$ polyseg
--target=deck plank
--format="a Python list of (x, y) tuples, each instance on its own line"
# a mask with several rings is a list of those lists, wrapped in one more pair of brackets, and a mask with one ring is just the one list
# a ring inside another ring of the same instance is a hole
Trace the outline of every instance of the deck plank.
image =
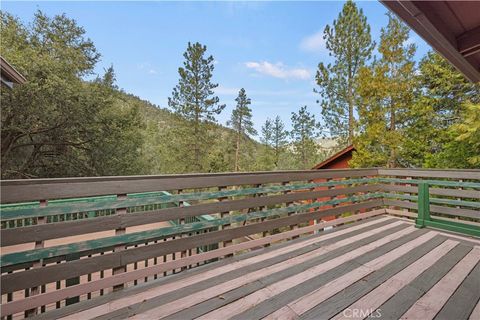
[(151, 319), (183, 320), (188, 319), (208, 320), (213, 319), (251, 320), (260, 319), (362, 319), (369, 315), (347, 317), (341, 312), (346, 309), (381, 310), (380, 319), (435, 319), (479, 319), (480, 307), (480, 246), (470, 239), (428, 229), (415, 229), (409, 221), (389, 217), (375, 217), (340, 227), (320, 234), (307, 236), (225, 259), (140, 285), (36, 316), (37, 319)]
[(480, 260), (480, 247), (474, 247), (461, 261), (430, 290), (416, 302), (414, 304), (400, 319), (416, 319), (420, 318), (426, 320), (433, 319), (454, 292), (470, 272)]
[[(331, 318), (350, 305), (400, 271), (442, 243), (446, 239), (443, 235), (439, 235), (424, 245), (420, 246), (414, 251), (407, 255), (402, 256), (387, 266), (375, 272), (363, 279), (364, 281), (358, 282), (329, 299), (321, 303), (303, 315), (301, 319), (312, 320), (322, 318)], [(425, 292), (432, 286), (472, 249), (470, 247), (460, 244), (444, 256), (433, 266), (424, 273), (418, 277), (411, 283), (402, 289), (385, 303), (378, 308), (381, 312), (381, 319), (396, 320)], [(412, 284), (420, 279), (432, 279), (430, 284), (423, 290), (413, 288)], [(432, 273), (437, 278), (431, 278)]]
[(480, 301), (478, 301), (476, 305), (469, 318), (469, 320), (476, 320), (480, 319)]
[[(319, 248), (347, 244), (360, 239), (351, 236), (357, 233), (363, 232), (362, 237), (367, 235), (368, 232), (374, 233), (397, 228), (404, 228), (409, 225), (390, 219), (378, 219), (374, 221), (361, 224), (340, 230), (315, 236), (303, 241), (296, 242), (290, 245), (283, 246), (274, 250), (262, 251), (245, 259), (225, 264), (217, 268), (211, 268), (207, 271), (202, 273), (197, 273), (193, 276), (185, 278), (160, 286), (154, 286), (147, 290), (142, 291), (134, 295), (127, 295), (124, 297), (74, 314), (64, 319), (75, 319), (89, 317), (97, 317), (109, 312), (121, 309), (136, 303), (140, 303), (144, 305), (145, 300), (174, 291), (180, 292), (180, 296), (184, 295), (181, 289), (199, 282), (214, 278), (218, 283), (227, 279), (223, 278), (219, 278), (220, 275), (244, 268), (248, 271), (257, 267), (262, 268), (268, 267), (274, 262), (278, 263), (288, 258), (307, 253)], [(258, 263), (268, 260), (269, 263), (257, 266)], [(211, 281), (206, 286), (211, 287)]]
[(459, 320), (463, 319), (467, 319), (472, 312), (477, 302), (480, 298), (480, 263), (478, 263), (469, 275), (465, 279), (460, 286), (451, 297), (436, 316), (434, 320), (444, 320), (455, 319)]
[[(360, 247), (379, 239), (392, 232), (386, 231), (374, 236), (369, 237), (338, 249), (332, 251), (324, 255), (297, 266), (269, 276), (259, 280), (266, 286), (271, 285), (284, 279), (295, 275), (309, 268), (310, 268)], [(215, 297), (215, 298), (208, 300), (165, 318), (166, 319), (190, 319), (199, 317), (207, 313), (206, 310), (211, 311), (233, 302), (221, 298)], [(365, 256), (378, 256), (384, 248), (390, 249), (398, 240), (396, 240), (379, 249), (365, 254)], [(399, 240), (404, 241), (407, 238), (418, 236), (421, 232), (417, 229), (415, 232)], [(361, 264), (357, 262), (350, 262), (348, 263), (349, 270), (356, 268)], [(238, 290), (244, 292), (243, 287), (228, 292), (232, 293)], [(243, 316), (242, 319), (250, 319), (253, 317), (251, 316)], [(159, 304), (163, 302), (159, 300), (161, 299), (151, 302)], [(255, 291), (252, 291), (247, 293), (250, 294)], [(316, 277), (314, 281), (319, 280)]]
[[(374, 250), (378, 248), (378, 244), (374, 242), (366, 246), (361, 247), (346, 254), (318, 265), (299, 273), (270, 285), (265, 288), (222, 308), (216, 310), (199, 318), (203, 320), (210, 319), (223, 319), (229, 316), (235, 315), (248, 309), (255, 305), (276, 295), (322, 274), (339, 266), (344, 263), (370, 251)], [(387, 237), (380, 240), (383, 245)]]
[[(320, 276), (303, 283), (295, 287), (277, 295), (273, 298), (265, 301), (246, 311), (231, 318), (237, 320), (248, 319), (260, 319), (277, 310), (298, 298), (307, 294), (343, 275), (357, 268), (365, 263), (385, 254), (390, 251), (395, 249), (408, 242), (419, 237), (427, 232), (424, 228), (399, 239), (393, 241), (375, 250), (365, 254), (338, 267)], [(441, 241), (433, 243), (438, 244), (444, 241), (444, 239), (439, 239)]]
[[(418, 238), (413, 240), (390, 252), (361, 266), (358, 268), (336, 279), (316, 290), (302, 297), (287, 305), (290, 308), (297, 314), (301, 315), (323, 301), (327, 299), (366, 276), (376, 270), (377, 270), (396, 259), (396, 257), (403, 255), (433, 238), (438, 233), (431, 231)], [(278, 314), (283, 311), (280, 310), (266, 317), (266, 319), (279, 319)]]
[(306, 244), (302, 241), (310, 240), (317, 237), (323, 237), (335, 233), (339, 236), (327, 240), (320, 241), (318, 245), (334, 240), (343, 236), (345, 239), (350, 233), (360, 229), (368, 230), (372, 228), (380, 227), (398, 220), (383, 216), (376, 216), (349, 224), (337, 227), (332, 230), (322, 231), (317, 235), (310, 235), (281, 243), (277, 243), (269, 247), (265, 248), (260, 252), (256, 250), (226, 258), (216, 262), (207, 264), (194, 268), (186, 270), (174, 276), (164, 277), (157, 280), (124, 289), (124, 290), (111, 293), (108, 295), (101, 296), (91, 300), (87, 300), (42, 314), (35, 316), (34, 319), (39, 320), (56, 319), (102, 305), (112, 300), (118, 299), (126, 296), (133, 295), (159, 285), (177, 281), (192, 276), (232, 263), (236, 261), (245, 260), (261, 253), (266, 253), (300, 243)]
[[(250, 273), (245, 275), (241, 278), (232, 280), (199, 292), (194, 293), (176, 301), (154, 308), (132, 318), (136, 319), (155, 318), (164, 317), (184, 309), (228, 291), (232, 290), (240, 286), (259, 279), (273, 273), (279, 272), (288, 268), (309, 260), (314, 257), (328, 252), (332, 248), (339, 247), (338, 243), (327, 247), (321, 248), (310, 253), (287, 260), (279, 264)], [(372, 250), (382, 245), (381, 243), (386, 243), (414, 231), (414, 227), (409, 227), (407, 228), (387, 236), (380, 240), (375, 245), (371, 245)], [(355, 256), (350, 252), (345, 255)], [(352, 237), (350, 240), (356, 237)]]
[(351, 314), (345, 314), (346, 309), (333, 318), (334, 320), (359, 319), (363, 319), (379, 308), (382, 304), (395, 294), (402, 288), (415, 279), (419, 275), (434, 264), (456, 246), (459, 242), (451, 240), (446, 240), (445, 242), (395, 275), (394, 275), (381, 285), (348, 307), (351, 310), (361, 310), (361, 313)]

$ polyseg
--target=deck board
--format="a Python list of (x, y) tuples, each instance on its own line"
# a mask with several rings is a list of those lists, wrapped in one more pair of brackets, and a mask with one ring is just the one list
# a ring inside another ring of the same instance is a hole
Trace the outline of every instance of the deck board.
[[(386, 230), (376, 235), (371, 235), (363, 240), (357, 241), (347, 246), (342, 247), (332, 251), (324, 255), (308, 261), (300, 265), (295, 268), (291, 268), (279, 273), (276, 273), (261, 279), (261, 282), (266, 286), (270, 285), (283, 280), (284, 279), (295, 275), (299, 272), (315, 266), (319, 264), (344, 254), (367, 244), (373, 241), (375, 241), (387, 235), (393, 231), (397, 231), (406, 226), (400, 226), (394, 229)], [(184, 319), (189, 318), (192, 316), (198, 317), (204, 314), (197, 310), (197, 306), (193, 306), (187, 310), (177, 313), (175, 319)], [(204, 302), (206, 303), (215, 302), (223, 299), (214, 298)], [(359, 264), (355, 264), (357, 267)], [(241, 288), (237, 289), (241, 291)]]
[(365, 263), (374, 259), (384, 254), (389, 251), (394, 249), (408, 241), (412, 240), (425, 233), (423, 230), (417, 230), (404, 237), (390, 242), (376, 250), (371, 251), (364, 254), (355, 259), (349, 261), (332, 270), (305, 283), (295, 286), (295, 287), (277, 295), (273, 298), (258, 304), (258, 305), (245, 312), (233, 317), (233, 319), (241, 320), (242, 319), (259, 319), (288, 304), (300, 296), (302, 296), (351, 271)]
[[(282, 247), (277, 250), (271, 250), (267, 253), (255, 255), (249, 258), (218, 267), (196, 275), (167, 285), (157, 286), (134, 295), (128, 295), (107, 305), (101, 305), (83, 312), (72, 315), (71, 318), (90, 316), (94, 314), (98, 316), (104, 313), (106, 307), (111, 312), (115, 312), (114, 318), (120, 318), (146, 310), (151, 306), (155, 306), (172, 302), (176, 302), (185, 295), (185, 291), (191, 293), (210, 288), (214, 285), (218, 286), (226, 282), (238, 279), (252, 271), (261, 270), (276, 264), (293, 259), (302, 254), (307, 255), (304, 259), (315, 255), (315, 250), (331, 250), (342, 245), (347, 245), (359, 240), (359, 237), (374, 236), (375, 233), (384, 233), (383, 236), (390, 232), (406, 228), (408, 225), (404, 223), (379, 221), (374, 229), (368, 224), (363, 224), (364, 228), (349, 232), (349, 228), (344, 230), (348, 233), (339, 232), (339, 237), (335, 237), (336, 233), (327, 234), (323, 237), (315, 237), (304, 242), (299, 242), (291, 246)], [(128, 309), (124, 305), (129, 305)]]
[[(354, 310), (352, 309), (364, 310), (371, 313), (391, 297), (395, 295), (400, 289), (404, 287), (450, 251), (459, 243), (452, 240), (447, 240), (425, 255), (401, 271), (390, 278), (378, 287), (348, 307), (348, 309)], [(332, 319), (337, 320), (345, 320), (349, 318), (362, 319), (365, 317), (366, 313), (358, 316), (354, 315), (346, 314), (342, 312)]]
[(470, 273), (437, 315), (436, 314), (435, 320), (464, 319), (468, 319), (474, 308), (476, 303), (480, 298), (480, 263), (477, 263), (476, 267)]
[[(415, 318), (436, 319), (474, 319), (480, 311), (480, 246), (471, 240), (428, 229), (416, 229), (411, 223), (392, 217), (381, 217), (343, 226), (330, 231), (294, 240), (236, 256), (118, 292), (40, 315), (36, 318), (79, 319), (212, 319), (349, 319), (342, 310), (353, 309), (381, 310), (381, 319)], [(358, 319), (366, 318), (368, 314), (352, 317)]]
[(427, 320), (429, 319), (433, 319), (467, 276), (470, 272), (480, 260), (480, 247), (475, 247), (460, 261), (455, 266), (450, 272), (446, 275), (411, 307), (400, 319), (410, 319), (419, 318)]
[[(196, 277), (200, 274), (227, 265), (253, 257), (260, 254), (267, 254), (274, 251), (273, 257), (257, 265), (248, 265), (247, 268), (256, 267), (261, 268), (284, 260), (297, 254), (291, 252), (297, 244), (301, 244), (301, 254), (312, 250), (319, 246), (331, 244), (339, 240), (346, 239), (362, 230), (366, 231), (380, 228), (397, 221), (387, 217), (373, 217), (368, 219), (336, 228), (334, 232), (332, 230), (324, 231), (317, 235), (312, 235), (300, 238), (268, 247), (260, 251), (253, 251), (225, 259), (209, 264), (187, 270), (172, 277), (161, 278), (155, 281), (133, 287), (91, 300), (84, 301), (59, 309), (50, 311), (48, 314), (43, 314), (36, 316), (39, 319), (61, 318), (70, 315), (82, 316), (79, 312), (104, 305), (99, 309), (103, 312), (105, 305), (112, 300), (117, 300), (128, 296), (130, 297), (160, 285), (181, 281), (183, 279), (191, 277)], [(285, 247), (289, 247), (289, 253), (280, 254), (280, 250)], [(310, 242), (310, 246), (306, 245)]]

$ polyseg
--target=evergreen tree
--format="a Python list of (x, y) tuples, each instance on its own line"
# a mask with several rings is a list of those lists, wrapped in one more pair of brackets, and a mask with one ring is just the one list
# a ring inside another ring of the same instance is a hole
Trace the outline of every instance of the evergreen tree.
[(353, 1), (349, 0), (344, 4), (342, 11), (334, 22), (332, 27), (327, 25), (324, 31), (324, 38), (326, 42), (326, 46), (334, 60), (333, 64), (324, 65), (323, 63), (319, 63), (315, 81), (319, 87), (315, 92), (319, 92), (321, 99), (322, 115), (331, 133), (342, 138), (351, 144), (353, 140), (356, 124), (355, 115), (358, 83), (357, 76), (360, 69), (370, 57), (375, 44), (371, 39), (370, 27), (362, 10), (359, 10)]
[(480, 168), (480, 104), (466, 103), (462, 109), (464, 110), (459, 121), (451, 126), (446, 130), (445, 134), (449, 139), (445, 141), (440, 151), (435, 153), (429, 153), (426, 157), (426, 166), (440, 168)]
[(261, 140), (265, 147), (263, 157), (264, 155), (264, 161), (268, 169), (279, 169), (281, 166), (280, 162), (282, 157), (285, 152), (288, 141), (287, 139), (289, 134), (285, 129), (284, 123), (279, 116), (276, 116), (274, 120), (268, 118), (265, 123), (262, 127), (262, 135)]
[(2, 115), (1, 120), (1, 165), (3, 178), (50, 177), (141, 174), (142, 164), (137, 153), (137, 145), (142, 143), (140, 116), (136, 107), (120, 99), (116, 92), (114, 69), (110, 67), (104, 76), (94, 81), (84, 81), (83, 77), (93, 75), (94, 68), (100, 57), (92, 41), (85, 36), (85, 30), (74, 21), (63, 14), (50, 17), (37, 10), (31, 24), (25, 26), (16, 18), (4, 12), (0, 12), (1, 22), (2, 55), (28, 78), (27, 82), (10, 90), (1, 90)]
[(300, 166), (304, 169), (310, 168), (315, 162), (318, 156), (318, 146), (315, 141), (315, 138), (318, 137), (318, 130), (320, 125), (316, 120), (314, 115), (309, 113), (306, 106), (300, 108), (299, 112), (297, 113), (292, 112), (291, 120), (292, 122), (292, 129), (290, 133), (293, 143), (294, 154)]
[(235, 132), (235, 148), (234, 167), (234, 171), (239, 171), (239, 162), (240, 152), (242, 144), (242, 140), (246, 138), (250, 135), (256, 135), (257, 133), (253, 126), (252, 117), (252, 110), (248, 107), (251, 103), (251, 99), (247, 97), (244, 87), (239, 92), (238, 96), (235, 100), (237, 103), (236, 108), (232, 111), (231, 118), (227, 123)]
[(206, 57), (206, 47), (197, 42), (193, 44), (189, 43), (186, 51), (183, 55), (185, 59), (183, 66), (178, 69), (180, 77), (178, 84), (172, 91), (172, 95), (168, 100), (168, 105), (177, 114), (186, 121), (178, 122), (177, 133), (177, 138), (178, 160), (184, 162), (185, 172), (200, 172), (205, 171), (208, 152), (212, 144), (214, 137), (208, 133), (207, 123), (216, 121), (215, 116), (221, 113), (225, 106), (219, 104), (219, 98), (214, 95), (214, 89), (219, 85), (212, 83), (212, 79), (214, 67), (214, 60), (213, 56)]
[(355, 144), (357, 151), (352, 161), (354, 165), (362, 167), (369, 166), (384, 166), (393, 167), (406, 165), (401, 156), (402, 146), (406, 143), (404, 132), (411, 119), (412, 107), (415, 103), (415, 98), (417, 85), (413, 58), (416, 48), (414, 44), (405, 44), (409, 36), (409, 28), (392, 14), (388, 13), (389, 22), (387, 27), (381, 29), (381, 38), (379, 50), (381, 57), (371, 68), (362, 68), (359, 77), (359, 93), (362, 101), (359, 108), (360, 122), (362, 133), (356, 140)]
[[(429, 166), (442, 163), (441, 167), (457, 167), (458, 163), (447, 165), (448, 161), (439, 160), (438, 156), (445, 155), (444, 148), (451, 144), (452, 139), (452, 131), (450, 127), (462, 121), (466, 111), (466, 106), (470, 103), (480, 103), (480, 84), (471, 83), (444, 58), (434, 52), (430, 52), (419, 62), (419, 83), (421, 94), (416, 103), (412, 105), (409, 124), (405, 131), (406, 141), (403, 150), (403, 156), (408, 165), (416, 167)], [(432, 156), (437, 160), (431, 161)]]
[(280, 166), (280, 160), (282, 155), (285, 151), (286, 146), (288, 142), (287, 137), (288, 139), (288, 131), (285, 130), (285, 127), (283, 122), (279, 116), (276, 116), (272, 124), (272, 141), (274, 166), (277, 170)]

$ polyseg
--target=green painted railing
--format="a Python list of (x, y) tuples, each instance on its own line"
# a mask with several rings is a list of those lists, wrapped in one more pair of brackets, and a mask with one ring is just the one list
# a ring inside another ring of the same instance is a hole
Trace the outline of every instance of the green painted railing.
[[(455, 232), (461, 233), (473, 236), (480, 237), (480, 229), (479, 227), (464, 223), (455, 221), (447, 221), (439, 219), (432, 218), (430, 211), (430, 203), (431, 203), (429, 191), (429, 184), (426, 182), (422, 183), (418, 183), (418, 216), (416, 220), (416, 226), (419, 228), (430, 227)], [(480, 207), (478, 202), (475, 202), (476, 206), (474, 207)], [(458, 201), (458, 202), (466, 203), (462, 201)], [(480, 212), (479, 215), (480, 218)]]
[(229, 224), (245, 222), (251, 220), (272, 217), (278, 217), (283, 214), (306, 211), (328, 205), (336, 205), (344, 203), (377, 199), (383, 196), (379, 193), (372, 193), (364, 195), (343, 198), (325, 201), (318, 201), (308, 204), (266, 210), (254, 211), (246, 214), (238, 215), (230, 215), (223, 218), (206, 221), (197, 221), (186, 224), (180, 224), (159, 229), (138, 232), (75, 243), (46, 248), (42, 248), (2, 255), (1, 263), (1, 267), (60, 256), (85, 251), (99, 249), (105, 250), (121, 245), (134, 245), (189, 233), (193, 233), (207, 230)]
[[(203, 260), (201, 252), (219, 247), (217, 256), (214, 252), (204, 253), (207, 257), (221, 258), (241, 251), (229, 251), (247, 238), (274, 237), (283, 241), (297, 236), (295, 229), (331, 216), (339, 217), (346, 214), (369, 217), (391, 211), (414, 219), (418, 228), (430, 227), (480, 237), (480, 170), (425, 170), (375, 169), (293, 171), (277, 172), (174, 175), (170, 176), (113, 177), (2, 181), (2, 201), (9, 204), (0, 204), (4, 246), (27, 245), (14, 252), (1, 255), (2, 279), (2, 294), (10, 295), (6, 302), (16, 300), (16, 292), (38, 294), (33, 288), (56, 282), (58, 290), (68, 290), (57, 296), (55, 291), (43, 293), (41, 298), (53, 302), (84, 300), (85, 293), (114, 288), (119, 285), (111, 280), (119, 269), (127, 270), (129, 280), (122, 283), (149, 281), (148, 277), (166, 276), (192, 266), (208, 262), (211, 258)], [(80, 277), (92, 275), (99, 272), (103, 282), (90, 292), (75, 291)], [(166, 263), (172, 268), (147, 274), (141, 273), (143, 266), (152, 268), (152, 262), (155, 270)], [(62, 238), (98, 233), (109, 233), (66, 241)], [(294, 232), (278, 238), (277, 232)], [(47, 241), (62, 240), (51, 247)], [(112, 273), (102, 275), (105, 270)], [(143, 225), (147, 227), (133, 230)]]

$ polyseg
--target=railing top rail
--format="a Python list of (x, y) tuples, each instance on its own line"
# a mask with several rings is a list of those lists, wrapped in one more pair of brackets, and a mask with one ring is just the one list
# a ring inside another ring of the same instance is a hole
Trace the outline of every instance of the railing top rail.
[(387, 169), (389, 168), (378, 168), (378, 174), (381, 176), (387, 175), (388, 176), (403, 176), (420, 177), (439, 178), (462, 179), (480, 179), (480, 169), (419, 169), (397, 168)]
[(69, 178), (49, 179), (13, 180), (1, 181), (1, 203), (23, 202), (50, 199), (58, 199), (86, 197), (105, 195), (135, 193), (154, 191), (166, 191), (171, 190), (216, 187), (236, 185), (242, 185), (272, 183), (278, 183), (290, 181), (304, 181), (318, 179), (356, 177), (377, 175), (378, 169), (338, 169), (336, 170), (314, 170), (259, 172), (233, 173), (197, 174), (113, 177)]
[(277, 183), (289, 181), (303, 181), (321, 179), (369, 176), (387, 176), (458, 179), (473, 180), (480, 180), (480, 170), (473, 169), (469, 170), (450, 169), (446, 170), (440, 169), (393, 169), (372, 168), (368, 169), (343, 169), (321, 170), (304, 170), (257, 172), (227, 173), (210, 173), (142, 176), (120, 176), (98, 177), (39, 179), (9, 180), (0, 181), (1, 191), (1, 198), (0, 203), (10, 203), (44, 200), (89, 197), (120, 194), (187, 189), (242, 185)]
[(255, 175), (260, 176), (290, 174), (313, 173), (311, 172), (337, 173), (348, 172), (377, 171), (377, 168), (363, 168), (359, 169), (338, 169), (316, 170), (290, 170), (268, 171), (235, 172), (207, 173), (168, 174), (156, 175), (142, 175), (120, 176), (79, 177), (55, 178), (27, 179), (1, 180), (0, 185), (22, 185), (54, 183), (90, 182), (100, 182), (132, 180), (146, 180), (194, 178), (220, 177), (243, 176)]

